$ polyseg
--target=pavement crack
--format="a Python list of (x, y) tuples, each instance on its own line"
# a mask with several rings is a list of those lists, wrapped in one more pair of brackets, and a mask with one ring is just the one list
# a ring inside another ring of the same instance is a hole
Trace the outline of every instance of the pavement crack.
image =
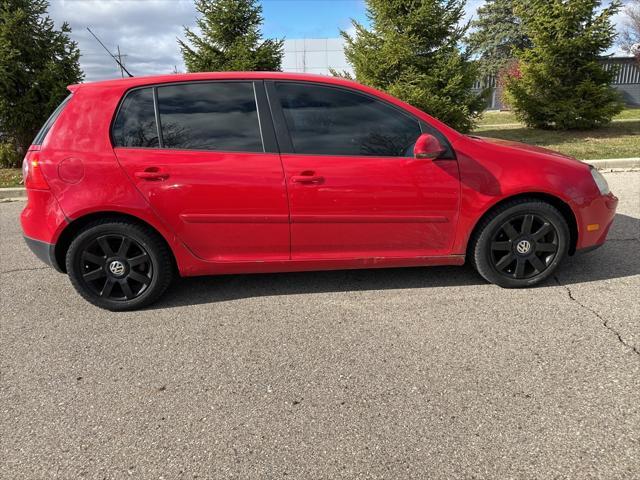
[(48, 269), (51, 267), (44, 266), (42, 267), (22, 268), (9, 270), (0, 272), (0, 275), (27, 271), (44, 270)]
[(626, 342), (620, 333), (609, 324), (609, 320), (606, 319), (595, 310), (584, 304), (574, 297), (573, 293), (570, 287), (561, 283), (556, 274), (553, 277), (558, 285), (566, 290), (567, 293), (570, 300), (574, 302), (582, 308), (597, 317), (605, 328), (615, 335), (619, 342), (625, 347), (640, 357), (640, 350), (636, 347)]

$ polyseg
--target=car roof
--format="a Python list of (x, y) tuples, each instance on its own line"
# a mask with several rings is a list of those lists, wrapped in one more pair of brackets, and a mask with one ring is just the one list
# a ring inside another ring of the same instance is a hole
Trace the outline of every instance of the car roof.
[(210, 80), (239, 80), (243, 79), (250, 80), (266, 80), (271, 79), (278, 80), (293, 80), (320, 83), (341, 84), (347, 86), (362, 86), (357, 83), (343, 78), (324, 75), (281, 72), (237, 72), (209, 72), (145, 76), (83, 83), (79, 84), (69, 85), (68, 88), (72, 93), (80, 88), (86, 88), (119, 87), (127, 89), (139, 86), (169, 83)]
[(419, 117), (427, 115), (431, 123), (448, 133), (450, 139), (462, 135), (455, 130), (424, 112), (386, 93), (345, 78), (325, 75), (284, 72), (253, 72), (211, 72), (176, 74), (135, 77), (78, 84), (67, 86), (72, 93), (80, 89), (89, 89), (116, 88), (123, 91), (140, 86), (196, 81), (217, 80), (285, 80), (325, 84), (348, 87), (370, 94), (378, 98), (382, 98), (394, 104), (402, 106)]

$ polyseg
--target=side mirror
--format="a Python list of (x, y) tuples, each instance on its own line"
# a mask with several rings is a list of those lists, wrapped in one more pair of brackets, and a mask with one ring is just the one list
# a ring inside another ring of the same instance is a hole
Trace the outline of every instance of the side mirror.
[(436, 137), (428, 133), (423, 133), (417, 140), (414, 147), (414, 155), (416, 159), (435, 159), (445, 152), (447, 148), (444, 148)]

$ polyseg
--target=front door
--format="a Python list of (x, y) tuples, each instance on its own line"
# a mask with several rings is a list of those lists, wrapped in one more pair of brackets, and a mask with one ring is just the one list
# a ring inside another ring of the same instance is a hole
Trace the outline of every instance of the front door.
[[(118, 161), (157, 214), (172, 228), (177, 236), (200, 258), (211, 261), (289, 260), (289, 213), (282, 166), (274, 145), (267, 145), (268, 132), (261, 131), (260, 115), (269, 114), (261, 83), (220, 81), (186, 83), (145, 88), (131, 91), (124, 100), (114, 124), (113, 134)], [(256, 106), (261, 94), (264, 99), (263, 112)]]
[(459, 201), (459, 179), (458, 166), (455, 160), (421, 160), (413, 158), (413, 145), (421, 133), (421, 126), (418, 120), (394, 106), (365, 94), (342, 88), (308, 83), (277, 82), (269, 85), (270, 101), (277, 101), (274, 117), (287, 127), (288, 135), (283, 141), (281, 130), (279, 136), (288, 189), (291, 217), (291, 259), (310, 259), (439, 256), (450, 254), (454, 238)]

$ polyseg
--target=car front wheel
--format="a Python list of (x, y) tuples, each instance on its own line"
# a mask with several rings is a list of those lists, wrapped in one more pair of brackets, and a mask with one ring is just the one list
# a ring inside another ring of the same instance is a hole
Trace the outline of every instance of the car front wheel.
[(539, 283), (550, 276), (568, 253), (570, 236), (568, 225), (561, 213), (553, 206), (543, 201), (532, 199), (518, 199), (507, 203), (499, 207), (484, 219), (475, 236), (470, 253), (479, 273), (488, 281), (506, 288), (528, 287)]
[(174, 269), (170, 251), (160, 236), (148, 227), (118, 219), (105, 219), (90, 224), (80, 231), (69, 247), (66, 258), (67, 271), (73, 285), (80, 295), (94, 305), (113, 311), (131, 310), (143, 307), (157, 300), (168, 287), (172, 279)]

